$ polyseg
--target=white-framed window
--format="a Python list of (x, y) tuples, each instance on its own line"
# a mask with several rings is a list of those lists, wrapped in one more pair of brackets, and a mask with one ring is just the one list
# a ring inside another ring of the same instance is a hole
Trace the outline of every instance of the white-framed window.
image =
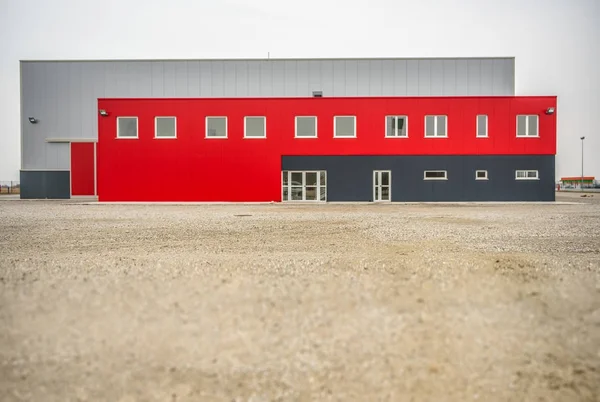
[(262, 139), (266, 138), (266, 117), (262, 116), (245, 116), (244, 119), (244, 138), (255, 139)]
[(282, 201), (312, 201), (325, 202), (327, 199), (327, 193), (326, 189), (327, 183), (327, 176), (326, 171), (282, 171)]
[(488, 137), (488, 116), (486, 115), (477, 115), (476, 122), (477, 126), (476, 131), (476, 137), (479, 138), (484, 138)]
[(334, 116), (334, 138), (356, 138), (356, 116)]
[(488, 174), (487, 170), (476, 170), (475, 176), (476, 180), (488, 180)]
[(443, 170), (428, 170), (424, 171), (424, 180), (447, 180), (447, 171)]
[(223, 116), (207, 116), (205, 120), (206, 131), (205, 134), (205, 138), (210, 139), (218, 139), (227, 138), (227, 117)]
[(317, 138), (317, 116), (295, 116), (295, 138)]
[(538, 170), (516, 170), (515, 175), (515, 179), (518, 180), (539, 180), (539, 174)]
[(517, 115), (517, 137), (539, 137), (539, 115)]
[(385, 138), (408, 138), (408, 116), (404, 115), (397, 115), (395, 116), (386, 116), (386, 127)]
[(168, 116), (155, 116), (155, 139), (171, 139), (176, 138), (176, 117)]
[(432, 138), (443, 138), (447, 137), (447, 116), (443, 115), (425, 115), (425, 137)]
[(117, 117), (117, 138), (132, 139), (138, 139), (138, 117)]

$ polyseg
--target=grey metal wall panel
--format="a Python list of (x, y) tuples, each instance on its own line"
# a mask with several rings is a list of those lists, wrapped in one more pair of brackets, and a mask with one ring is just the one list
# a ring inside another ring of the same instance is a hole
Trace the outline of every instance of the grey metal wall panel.
[[(555, 201), (554, 182), (554, 156), (542, 155), (504, 156), (477, 155), (461, 156), (430, 156), (282, 156), (282, 170), (327, 170), (327, 193), (328, 201), (373, 201), (373, 170), (390, 170), (392, 174), (392, 201), (416, 202), (423, 201)], [(539, 170), (539, 180), (515, 180), (515, 173), (517, 169)], [(448, 180), (424, 180), (424, 170), (447, 170)], [(489, 180), (475, 180), (475, 170), (487, 170)]]
[(451, 96), (457, 94), (457, 73), (456, 66), (457, 62), (454, 60), (443, 60), (443, 73), (442, 96)]
[(418, 75), (419, 79), (418, 84), (418, 96), (431, 96), (431, 62), (428, 60), (420, 60), (418, 63)]
[[(95, 61), (21, 61), (22, 111), (22, 169), (45, 169), (58, 163), (61, 167), (70, 161), (49, 161), (46, 156), (55, 154), (47, 150), (46, 138), (97, 138), (97, 98), (142, 97), (224, 97), (311, 96), (313, 90), (321, 90), (325, 96), (412, 96), (435, 95), (457, 96), (478, 94), (483, 95), (514, 95), (514, 58), (497, 58), (493, 59), (320, 59), (276, 60), (211, 60)], [(29, 115), (39, 119), (39, 124), (33, 125), (26, 120)], [(59, 158), (64, 157), (64, 153), (59, 153)]]
[(20, 171), (20, 178), (21, 192), (20, 199), (66, 199), (70, 198), (70, 171)]
[(45, 147), (46, 155), (46, 165), (48, 169), (70, 169), (70, 143), (50, 143)]
[(467, 66), (467, 75), (468, 95), (481, 95), (481, 60), (469, 60)]
[(407, 89), (406, 96), (419, 96), (419, 60), (407, 60)]

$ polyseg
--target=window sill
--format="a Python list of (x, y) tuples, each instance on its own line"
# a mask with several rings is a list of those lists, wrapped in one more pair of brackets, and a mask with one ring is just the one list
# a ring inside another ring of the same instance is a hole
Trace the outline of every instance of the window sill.
[(446, 181), (449, 179), (445, 178), (425, 178), (422, 180), (427, 181)]
[(206, 136), (203, 138), (213, 140), (213, 139), (217, 140), (222, 139), (220, 140), (224, 139), (226, 139), (229, 137), (225, 136), (222, 137), (218, 136)]
[(266, 136), (262, 137), (248, 137), (244, 136), (243, 139), (261, 140), (264, 140), (268, 138)]
[(540, 138), (540, 136), (539, 135), (533, 136), (518, 135), (515, 137), (520, 138)]
[(333, 138), (336, 139), (355, 139), (357, 138), (356, 134), (355, 136), (335, 136), (334, 134)]
[(490, 179), (486, 178), (476, 178), (476, 181), (487, 181)]
[(140, 138), (138, 137), (115, 137), (115, 139), (120, 140), (135, 140)]
[(319, 137), (315, 136), (294, 136), (294, 139), (316, 139)]
[(489, 136), (476, 136), (477, 139), (485, 139), (489, 138)]
[(161, 140), (170, 140), (177, 139), (177, 137), (154, 137), (154, 139)]
[(540, 180), (539, 178), (515, 178), (516, 181), (531, 181)]
[(407, 134), (406, 136), (385, 136), (386, 139), (407, 139), (409, 138)]
[(441, 139), (448, 138), (447, 134), (446, 136), (427, 136), (427, 135), (423, 138), (430, 139)]

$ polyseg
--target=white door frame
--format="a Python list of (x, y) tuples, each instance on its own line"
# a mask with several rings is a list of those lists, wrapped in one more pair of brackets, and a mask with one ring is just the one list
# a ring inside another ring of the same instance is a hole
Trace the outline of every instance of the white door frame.
[[(391, 170), (373, 170), (373, 202), (390, 202), (392, 198), (392, 174)], [(385, 200), (381, 199), (382, 192), (381, 189), (386, 187), (388, 188), (388, 198), (390, 199)], [(381, 185), (383, 172), (388, 174), (388, 185)], [(379, 197), (376, 197), (378, 193)], [(379, 191), (375, 190), (379, 189)]]

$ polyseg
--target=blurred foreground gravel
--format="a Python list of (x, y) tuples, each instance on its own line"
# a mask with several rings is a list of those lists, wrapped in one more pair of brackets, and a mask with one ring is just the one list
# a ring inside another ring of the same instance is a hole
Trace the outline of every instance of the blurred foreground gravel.
[(431, 205), (104, 205), (54, 201), (0, 201), (0, 401), (458, 401), (600, 401), (600, 199), (564, 193), (557, 199), (577, 204)]

